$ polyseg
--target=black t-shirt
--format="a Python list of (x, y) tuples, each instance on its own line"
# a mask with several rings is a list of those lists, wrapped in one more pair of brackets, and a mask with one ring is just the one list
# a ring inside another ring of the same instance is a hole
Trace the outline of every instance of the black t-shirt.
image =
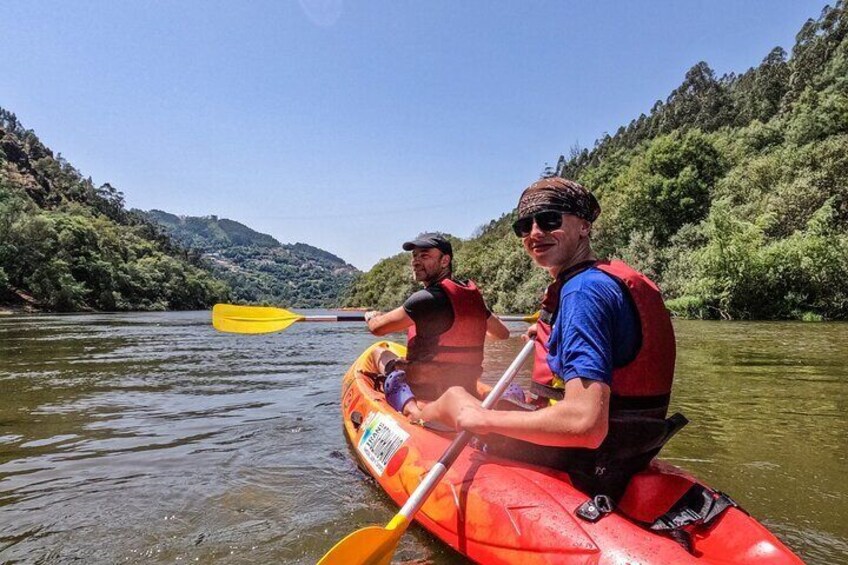
[[(448, 295), (440, 285), (436, 283), (414, 293), (404, 302), (403, 307), (406, 312), (415, 323), (417, 335), (424, 337), (434, 337), (446, 332), (452, 326), (454, 319), (454, 312)], [(465, 286), (464, 282), (454, 280), (455, 283)], [(491, 314), (487, 311), (487, 317)]]

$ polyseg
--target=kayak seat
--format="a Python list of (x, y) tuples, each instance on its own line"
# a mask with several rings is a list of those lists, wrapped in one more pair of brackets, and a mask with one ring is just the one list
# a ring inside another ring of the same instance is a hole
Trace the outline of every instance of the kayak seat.
[(627, 518), (641, 526), (660, 534), (668, 535), (692, 554), (696, 554), (693, 536), (710, 527), (728, 508), (739, 508), (737, 503), (725, 494), (709, 488), (686, 476), (663, 469), (661, 473), (653, 466), (647, 470), (636, 474), (631, 480), (618, 506), (618, 511)]

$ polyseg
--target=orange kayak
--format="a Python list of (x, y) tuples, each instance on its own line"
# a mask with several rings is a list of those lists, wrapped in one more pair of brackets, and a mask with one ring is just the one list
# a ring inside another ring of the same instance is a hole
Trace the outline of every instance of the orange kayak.
[[(730, 506), (704, 527), (689, 530), (690, 545), (688, 549), (670, 536), (649, 530), (645, 525), (664, 515), (697, 481), (678, 468), (658, 461), (634, 478), (616, 509), (595, 522), (586, 521), (574, 512), (589, 499), (572, 485), (565, 472), (494, 457), (466, 446), (414, 519), (439, 539), (474, 562), (489, 564), (509, 563), (532, 564), (674, 564), (696, 563), (725, 564), (797, 564), (803, 562), (757, 521), (738, 507)], [(345, 374), (342, 386), (342, 409), (345, 432), (361, 465), (399, 506), (403, 505), (455, 436), (410, 423), (387, 404), (382, 393), (375, 389), (371, 375), (376, 372), (367, 349)], [(380, 344), (403, 356), (406, 348), (389, 341)]]

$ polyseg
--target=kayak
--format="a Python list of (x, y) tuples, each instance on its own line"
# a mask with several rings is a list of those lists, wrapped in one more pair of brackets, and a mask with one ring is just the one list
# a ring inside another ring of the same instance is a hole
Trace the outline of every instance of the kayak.
[[(579, 507), (585, 509), (590, 497), (576, 489), (565, 472), (496, 457), (466, 446), (414, 518), (434, 536), (474, 562), (489, 564), (509, 563), (534, 564), (677, 564), (694, 563), (727, 564), (796, 564), (803, 563), (767, 529), (738, 506), (728, 506), (705, 527), (688, 529), (689, 547), (670, 536), (645, 527), (667, 513), (698, 481), (678, 468), (655, 460), (649, 468), (634, 477), (616, 508), (593, 522), (576, 513)], [(375, 346), (387, 347), (399, 356), (405, 356), (405, 347), (385, 340), (372, 345), (354, 362), (343, 378), (341, 406), (345, 433), (362, 468), (369, 473), (396, 504), (402, 506), (455, 436), (454, 432), (411, 423), (387, 404), (373, 377), (377, 372), (369, 354)]]

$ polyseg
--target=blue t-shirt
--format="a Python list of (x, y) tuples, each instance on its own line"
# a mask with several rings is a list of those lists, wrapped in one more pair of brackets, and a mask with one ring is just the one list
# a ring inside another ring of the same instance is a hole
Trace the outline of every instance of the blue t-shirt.
[(591, 267), (569, 279), (561, 289), (559, 311), (553, 325), (549, 344), (548, 364), (554, 374), (567, 381), (577, 377), (604, 382), (611, 386), (613, 368), (622, 366), (630, 362), (635, 356), (641, 343), (641, 331), (638, 316), (628, 294), (615, 279), (595, 267)]

